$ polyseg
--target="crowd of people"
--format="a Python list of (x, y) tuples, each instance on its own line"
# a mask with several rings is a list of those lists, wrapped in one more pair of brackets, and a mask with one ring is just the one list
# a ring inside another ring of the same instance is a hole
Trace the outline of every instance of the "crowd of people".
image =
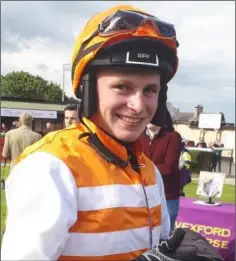
[(3, 122), (2, 121), (1, 128), (1, 133), (6, 133), (10, 130), (15, 129), (19, 127), (19, 122), (17, 121), (13, 121), (10, 128), (8, 128), (6, 124)]
[[(2, 155), (5, 159), (10, 161), (10, 172), (13, 167), (17, 159), (20, 155), (26, 148), (42, 138), (46, 134), (50, 132), (55, 131), (52, 123), (48, 121), (45, 125), (46, 128), (43, 134), (32, 130), (33, 122), (34, 118), (27, 112), (24, 112), (20, 114), (18, 121), (14, 121), (11, 128), (8, 130), (4, 122), (1, 125), (1, 132), (5, 134), (4, 144), (3, 148)], [(79, 122), (78, 117), (78, 104), (67, 104), (64, 109), (64, 125), (66, 128), (72, 126), (70, 125), (75, 125)]]
[(178, 214), (181, 185), (181, 170), (184, 165), (188, 170), (189, 160), (183, 156), (185, 152), (181, 137), (173, 128), (171, 118), (166, 107), (168, 82), (174, 77), (178, 67), (177, 47), (178, 43), (173, 25), (165, 22), (132, 6), (121, 5), (97, 14), (88, 22), (75, 43), (72, 62), (72, 80), (74, 93), (81, 101), (81, 105), (74, 110), (69, 106), (65, 108), (65, 126), (63, 130), (50, 132), (35, 143), (25, 148), (15, 162), (6, 183), (7, 221), (1, 251), (3, 260), (125, 260), (148, 261), (173, 260), (186, 261), (212, 260), (219, 261), (223, 260), (210, 243), (197, 232), (181, 228), (174, 229), (175, 220)]
[(219, 150), (219, 148), (223, 148), (224, 146), (225, 145), (221, 143), (220, 139), (217, 139), (213, 142), (209, 142), (208, 144), (205, 142), (203, 137), (200, 137), (200, 138), (196, 145), (195, 145), (194, 141), (186, 140), (188, 139), (183, 139), (185, 142), (185, 146), (186, 148), (191, 147), (191, 148), (193, 147), (201, 149), (211, 149), (213, 153), (212, 155), (210, 167), (210, 171), (217, 172), (221, 172), (221, 164), (222, 150)]

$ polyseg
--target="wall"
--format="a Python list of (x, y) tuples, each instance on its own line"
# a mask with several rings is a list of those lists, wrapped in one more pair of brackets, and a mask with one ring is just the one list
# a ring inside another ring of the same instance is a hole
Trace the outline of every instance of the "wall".
[[(190, 128), (187, 124), (174, 124), (174, 126), (175, 130), (179, 132), (183, 138), (190, 140), (192, 140), (196, 143), (195, 144), (198, 142), (200, 135), (201, 130), (199, 129), (194, 129)], [(225, 140), (226, 135), (231, 134), (235, 134), (235, 130), (223, 130), (218, 134), (213, 130), (206, 130), (205, 133), (204, 139), (207, 144), (210, 142), (214, 142), (216, 140), (217, 136), (217, 135), (221, 135), (221, 142), (224, 143), (224, 138)], [(231, 153), (231, 151), (223, 151), (222, 154), (223, 157), (230, 157)], [(235, 163), (235, 148), (234, 146), (233, 155), (234, 161)]]
[(40, 132), (42, 128), (41, 125), (41, 119), (36, 119), (38, 118), (34, 119), (34, 131), (39, 132)]

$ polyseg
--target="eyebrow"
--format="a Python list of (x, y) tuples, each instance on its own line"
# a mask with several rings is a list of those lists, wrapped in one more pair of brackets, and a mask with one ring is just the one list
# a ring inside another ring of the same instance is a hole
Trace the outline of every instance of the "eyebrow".
[[(132, 82), (128, 80), (124, 80), (120, 79), (115, 82), (111, 84), (111, 86), (122, 85), (127, 85), (132, 86), (134, 85), (133, 82)], [(159, 89), (161, 88), (160, 84), (155, 83), (152, 83), (145, 85), (144, 88), (153, 88), (151, 87)]]
[(128, 80), (118, 79), (117, 81), (111, 84), (112, 86), (121, 85), (133, 85), (133, 83), (132, 82)]

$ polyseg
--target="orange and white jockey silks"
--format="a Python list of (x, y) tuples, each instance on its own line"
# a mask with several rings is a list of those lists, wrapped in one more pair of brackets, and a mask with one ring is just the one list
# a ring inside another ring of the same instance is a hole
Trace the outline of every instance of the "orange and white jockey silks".
[[(38, 152), (47, 152), (59, 158), (67, 165), (74, 177), (77, 188), (77, 221), (69, 229), (69, 237), (65, 245), (59, 260), (130, 260), (138, 256), (152, 247), (158, 244), (162, 228), (162, 210), (161, 205), (163, 199), (159, 191), (153, 163), (144, 155), (138, 142), (134, 146), (132, 151), (137, 158), (140, 169), (140, 173), (136, 172), (129, 163), (128, 166), (123, 169), (108, 162), (101, 156), (89, 145), (86, 137), (79, 139), (79, 135), (88, 131), (84, 125), (79, 124), (75, 127), (50, 133), (33, 145), (27, 148), (22, 154), (19, 159), (20, 162), (28, 155)], [(124, 146), (123, 146), (95, 126), (91, 121), (84, 119), (88, 127), (94, 132), (96, 132), (100, 139), (107, 148), (125, 161), (127, 158), (127, 152)]]

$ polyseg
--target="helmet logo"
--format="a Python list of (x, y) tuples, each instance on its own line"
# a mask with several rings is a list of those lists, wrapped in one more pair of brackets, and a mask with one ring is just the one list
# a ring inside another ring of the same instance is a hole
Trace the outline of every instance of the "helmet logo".
[(141, 59), (149, 59), (150, 58), (150, 54), (142, 53), (138, 53), (138, 58)]
[(125, 63), (133, 64), (137, 64), (145, 66), (154, 66), (158, 67), (159, 65), (159, 61), (158, 57), (156, 53), (143, 53), (134, 51), (130, 51), (126, 53), (126, 59)]

